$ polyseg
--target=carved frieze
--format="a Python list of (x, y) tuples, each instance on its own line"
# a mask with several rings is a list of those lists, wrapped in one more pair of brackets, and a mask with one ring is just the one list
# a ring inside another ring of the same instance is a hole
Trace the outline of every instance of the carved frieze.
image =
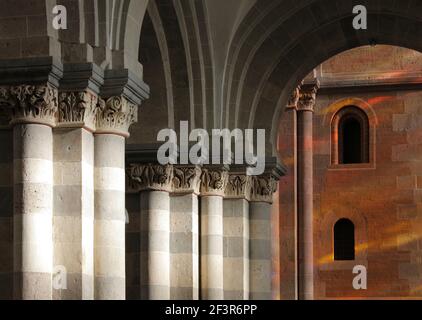
[(250, 202), (264, 202), (273, 203), (273, 195), (277, 190), (277, 183), (278, 179), (271, 174), (265, 174), (261, 176), (255, 176), (251, 177), (251, 189)]
[(229, 176), (227, 186), (226, 185), (225, 197), (229, 199), (250, 199), (251, 183), (251, 176), (244, 174), (234, 173), (230, 173)]

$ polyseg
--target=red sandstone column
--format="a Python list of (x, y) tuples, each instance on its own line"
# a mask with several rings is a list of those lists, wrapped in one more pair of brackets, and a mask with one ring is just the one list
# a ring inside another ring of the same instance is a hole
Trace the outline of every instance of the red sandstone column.
[(298, 274), (299, 296), (299, 300), (313, 300), (314, 296), (313, 270), (314, 266), (313, 255), (313, 144), (313, 112), (315, 103), (316, 93), (318, 89), (318, 83), (302, 84), (298, 105), (298, 141), (297, 139), (298, 147), (298, 225), (298, 264), (299, 270)]

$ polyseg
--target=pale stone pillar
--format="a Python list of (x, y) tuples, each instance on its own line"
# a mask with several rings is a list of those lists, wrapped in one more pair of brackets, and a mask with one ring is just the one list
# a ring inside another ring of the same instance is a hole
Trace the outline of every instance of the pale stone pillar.
[(198, 196), (200, 189), (200, 184), (201, 168), (196, 166), (175, 166), (174, 170), (173, 187), (173, 191), (170, 204), (171, 211), (170, 224), (170, 273), (171, 293), (170, 298), (173, 300), (199, 300), (199, 251)]
[(272, 209), (273, 195), (277, 188), (277, 181), (283, 173), (282, 169), (278, 164), (274, 167), (267, 164), (267, 171), (263, 175), (251, 177), (251, 183), (250, 210), (249, 214), (250, 224), (250, 300), (270, 300), (272, 297), (272, 259), (273, 245), (278, 245), (278, 243), (272, 243), (273, 228), (278, 228), (278, 225), (272, 226)]
[(200, 225), (201, 239), (200, 243), (201, 263), (201, 299), (208, 300), (220, 300), (224, 298), (224, 283), (223, 278), (224, 274), (223, 251), (223, 201), (224, 193), (228, 179), (228, 168), (224, 167), (209, 166), (204, 168), (201, 177), (201, 186)]
[(235, 169), (231, 169), (225, 193), (223, 206), (224, 216), (223, 224), (224, 234), (224, 299), (235, 300), (249, 300), (249, 232), (249, 211), (250, 183), (251, 177), (246, 175), (246, 170)]
[(57, 112), (57, 89), (48, 83), (41, 85), (24, 85), (13, 87), (0, 87), (0, 94), (2, 102), (8, 110), (13, 128), (13, 181), (14, 185), (13, 216), (14, 295), (14, 299), (52, 299), (52, 249), (53, 239), (52, 235), (53, 201), (53, 143), (52, 128), (55, 124), (55, 116)]
[(97, 128), (95, 136), (95, 161), (94, 178), (95, 200), (94, 250), (95, 288), (95, 299), (100, 300), (111, 299), (118, 300), (125, 299), (126, 294), (125, 281), (125, 224), (126, 220), (125, 197), (125, 139), (128, 135), (128, 129), (137, 119), (137, 106), (121, 96), (109, 98), (103, 105), (101, 112), (97, 118)]
[(130, 189), (140, 192), (140, 298), (144, 300), (166, 300), (170, 299), (170, 196), (173, 173), (173, 167), (153, 164), (130, 164), (128, 170)]
[(314, 268), (313, 245), (313, 114), (318, 84), (302, 84), (300, 91), (300, 96), (298, 104), (298, 188), (298, 260), (299, 270), (298, 274), (299, 278), (299, 299), (304, 300), (312, 300), (314, 297)]
[(60, 300), (94, 300), (94, 138), (92, 133), (95, 129), (95, 111), (97, 107), (98, 99), (95, 93), (88, 89), (80, 91), (60, 91), (59, 96), (59, 121), (54, 133), (54, 215), (53, 231), (54, 241), (54, 265), (56, 273), (53, 279), (53, 299)]
[[(6, 127), (0, 127), (0, 211), (0, 300), (8, 300), (13, 299), (13, 131), (8, 126), (8, 122), (6, 119)], [(2, 121), (0, 117), (0, 126)]]

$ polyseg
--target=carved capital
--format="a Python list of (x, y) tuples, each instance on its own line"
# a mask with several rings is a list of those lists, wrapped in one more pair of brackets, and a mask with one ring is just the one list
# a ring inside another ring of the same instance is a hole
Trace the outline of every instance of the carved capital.
[(265, 174), (261, 176), (251, 176), (251, 189), (250, 202), (262, 202), (273, 203), (273, 195), (277, 190), (277, 183), (278, 179), (271, 174)]
[(320, 86), (318, 81), (315, 82), (301, 85), (299, 92), (298, 109), (300, 111), (309, 111), (313, 112), (314, 110), (316, 99), (317, 93)]
[(58, 93), (57, 89), (47, 83), (42, 85), (32, 85), (4, 86), (0, 87), (0, 106), (4, 111), (10, 123), (10, 124), (25, 123), (38, 123), (52, 126), (56, 125), (56, 121), (58, 109)]
[(98, 103), (98, 96), (90, 91), (79, 91), (75, 92), (59, 92), (59, 127), (84, 127), (92, 131), (95, 131), (96, 117), (101, 109)]
[(202, 172), (200, 166), (174, 166), (173, 185), (173, 192), (177, 194), (191, 194), (189, 193), (199, 194), (200, 190), (201, 180), (201, 174)]
[(229, 199), (245, 199), (250, 200), (251, 182), (251, 176), (246, 175), (246, 173), (229, 173), (228, 181), (225, 193), (225, 197)]
[(100, 98), (100, 104), (101, 112), (98, 114), (96, 123), (97, 127), (97, 133), (109, 133), (122, 135), (128, 138), (129, 134), (129, 129), (132, 124), (137, 122), (138, 114), (138, 106), (132, 103), (125, 98), (121, 96), (115, 96), (110, 98), (105, 101)]
[(299, 86), (295, 88), (295, 89), (291, 95), (288, 101), (286, 108), (289, 109), (297, 109), (298, 107), (299, 100), (300, 96), (300, 86)]
[(209, 195), (210, 196), (224, 196), (224, 195), (228, 181), (228, 177), (229, 175), (227, 169), (223, 168), (215, 168), (209, 167), (211, 168), (203, 168), (201, 178), (201, 195), (205, 196)]
[(172, 187), (173, 173), (173, 166), (170, 165), (164, 166), (157, 164), (130, 164), (126, 171), (127, 179), (127, 188), (129, 192), (152, 191), (160, 191), (171, 192)]

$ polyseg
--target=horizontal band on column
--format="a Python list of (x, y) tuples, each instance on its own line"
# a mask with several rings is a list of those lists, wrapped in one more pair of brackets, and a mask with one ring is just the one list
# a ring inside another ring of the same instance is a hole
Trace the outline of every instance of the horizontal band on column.
[(243, 258), (245, 253), (245, 238), (241, 237), (224, 237), (224, 247), (223, 251), (224, 253), (224, 257), (235, 258)]
[(125, 277), (115, 277), (111, 275), (103, 276), (97, 276), (96, 274), (95, 278), (94, 297), (95, 299), (108, 300), (124, 300), (126, 295), (125, 294)]
[(242, 290), (224, 290), (224, 299), (227, 300), (246, 300), (245, 296), (249, 295), (248, 294)]
[(193, 243), (195, 235), (195, 234), (191, 233), (179, 232), (172, 232), (170, 235), (170, 252), (174, 254), (182, 254), (187, 253), (185, 254), (192, 253), (193, 251)]
[(162, 252), (169, 253), (169, 243), (170, 239), (168, 231), (153, 230), (149, 231), (140, 231), (140, 248), (141, 252)]
[(188, 287), (183, 287), (177, 286), (179, 287), (171, 287), (170, 290), (170, 299), (175, 300), (197, 300), (199, 295), (198, 288)]
[(222, 236), (214, 235), (201, 235), (201, 254), (204, 255), (217, 255), (218, 257), (220, 254), (222, 259), (223, 251), (223, 238)]
[(95, 200), (95, 220), (110, 220), (121, 221), (126, 222), (125, 199), (125, 195), (124, 191), (101, 190), (97, 190), (94, 192)]
[(66, 186), (66, 185), (77, 186), (81, 185), (94, 187), (94, 170), (93, 165), (88, 163), (82, 162), (54, 162), (54, 184)]
[(102, 167), (100, 168), (96, 167), (94, 171), (94, 189), (97, 190), (125, 191), (125, 173), (124, 169), (120, 168), (110, 167)]
[(272, 255), (271, 248), (271, 241), (269, 240), (254, 239), (250, 241), (250, 252), (253, 253), (253, 257), (251, 257), (251, 260), (270, 260)]
[(125, 222), (118, 220), (99, 220), (95, 219), (95, 247), (104, 247), (123, 248), (124, 250), (125, 244)]
[(36, 300), (52, 300), (52, 276), (51, 272), (46, 273), (38, 272), (15, 272), (13, 277), (14, 279), (14, 295), (15, 299)]
[(51, 184), (46, 184), (27, 183), (23, 184), (14, 184), (14, 208), (15, 214), (42, 214), (51, 215), (52, 210), (53, 192)]
[(144, 286), (141, 286), (141, 299), (150, 300), (169, 300), (170, 298), (170, 288), (167, 284), (167, 286), (153, 285), (148, 285)]

